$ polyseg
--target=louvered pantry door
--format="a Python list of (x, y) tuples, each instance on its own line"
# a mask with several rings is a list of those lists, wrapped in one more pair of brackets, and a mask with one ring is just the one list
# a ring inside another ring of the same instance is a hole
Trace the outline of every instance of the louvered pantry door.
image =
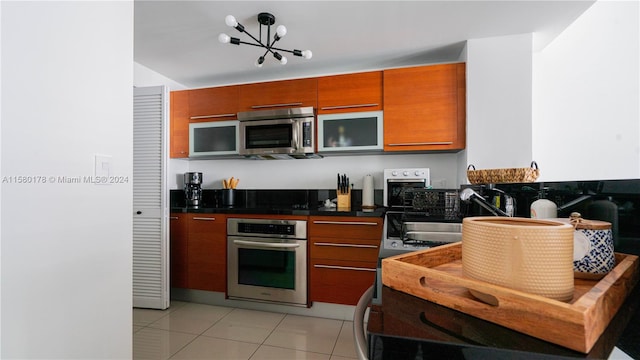
[(168, 202), (166, 185), (168, 156), (168, 92), (165, 86), (154, 87), (134, 88), (133, 175), (133, 307), (165, 309), (169, 306), (169, 293), (168, 212)]

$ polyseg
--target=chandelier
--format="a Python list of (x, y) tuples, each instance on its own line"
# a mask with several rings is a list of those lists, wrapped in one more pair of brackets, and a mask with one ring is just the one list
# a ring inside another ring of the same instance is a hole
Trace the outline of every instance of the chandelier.
[[(218, 40), (222, 43), (228, 43), (236, 45), (244, 44), (264, 48), (265, 50), (264, 54), (257, 59), (255, 63), (256, 67), (262, 67), (266, 55), (271, 53), (275, 59), (279, 60), (282, 65), (287, 63), (288, 59), (277, 51), (286, 52), (308, 59), (312, 58), (312, 52), (308, 50), (301, 51), (296, 49), (292, 50), (288, 50), (274, 47), (275, 43), (285, 36), (287, 32), (286, 26), (281, 25), (277, 26), (275, 34), (272, 42), (270, 42), (271, 34), (271, 27), (275, 22), (275, 16), (269, 13), (263, 12), (257, 15), (260, 28), (259, 38), (256, 38), (245, 30), (244, 26), (238, 23), (234, 16), (230, 15), (226, 16), (225, 21), (226, 25), (234, 28), (242, 33), (246, 33), (256, 43), (242, 41), (238, 38), (222, 33), (218, 36)], [(266, 37), (266, 41), (262, 43), (262, 27), (267, 26)]]

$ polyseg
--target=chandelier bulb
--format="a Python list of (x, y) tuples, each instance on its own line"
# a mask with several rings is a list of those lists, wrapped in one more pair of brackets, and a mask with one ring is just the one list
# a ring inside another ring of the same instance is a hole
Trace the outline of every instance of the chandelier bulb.
[(261, 56), (256, 60), (255, 65), (256, 67), (261, 68), (263, 66), (264, 58), (265, 57)]
[(227, 26), (232, 27), (236, 27), (238, 24), (235, 17), (232, 15), (227, 15), (225, 19), (225, 22)]
[(230, 36), (224, 33), (220, 33), (222, 34), (219, 34), (218, 39), (220, 43), (229, 43), (230, 41)]
[(285, 26), (283, 25), (279, 25), (276, 29), (276, 33), (279, 38), (281, 38), (285, 36), (287, 32), (287, 30)]
[(306, 50), (302, 51), (302, 56), (306, 59), (311, 59), (312, 57), (312, 52), (309, 50)]
[(280, 60), (280, 63), (283, 65), (287, 64), (288, 60), (285, 56), (282, 56)]

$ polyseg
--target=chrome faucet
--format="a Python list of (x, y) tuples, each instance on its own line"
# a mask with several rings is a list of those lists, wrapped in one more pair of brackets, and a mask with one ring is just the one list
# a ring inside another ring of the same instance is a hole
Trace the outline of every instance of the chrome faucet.
[[(488, 211), (495, 216), (499, 216), (508, 217), (513, 216), (514, 211), (512, 214), (508, 214), (487, 201), (481, 196), (471, 188), (464, 188), (460, 193), (460, 199), (463, 201), (468, 202), (472, 201), (479, 205), (483, 208)], [(511, 197), (505, 194), (508, 198), (512, 198)]]

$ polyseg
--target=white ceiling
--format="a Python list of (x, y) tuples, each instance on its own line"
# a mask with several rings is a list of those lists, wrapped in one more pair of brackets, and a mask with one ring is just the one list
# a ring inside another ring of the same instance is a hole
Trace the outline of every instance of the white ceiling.
[[(488, 37), (528, 33), (534, 33), (534, 50), (542, 49), (595, 2), (578, 0), (562, 1), (215, 1), (150, 1), (134, 0), (134, 57), (136, 62), (188, 87), (192, 88), (360, 71), (458, 60), (466, 40)], [(261, 12), (271, 12), (276, 18), (275, 26), (282, 24), (287, 27), (288, 33), (276, 46), (286, 49), (312, 50), (313, 58), (309, 60), (286, 53), (288, 64), (283, 66), (270, 55), (262, 68), (255, 67), (254, 62), (265, 50), (247, 45), (222, 44), (217, 39), (222, 32), (250, 43), (250, 38), (225, 24), (225, 16), (231, 14), (255, 37), (260, 36), (257, 15)]]

